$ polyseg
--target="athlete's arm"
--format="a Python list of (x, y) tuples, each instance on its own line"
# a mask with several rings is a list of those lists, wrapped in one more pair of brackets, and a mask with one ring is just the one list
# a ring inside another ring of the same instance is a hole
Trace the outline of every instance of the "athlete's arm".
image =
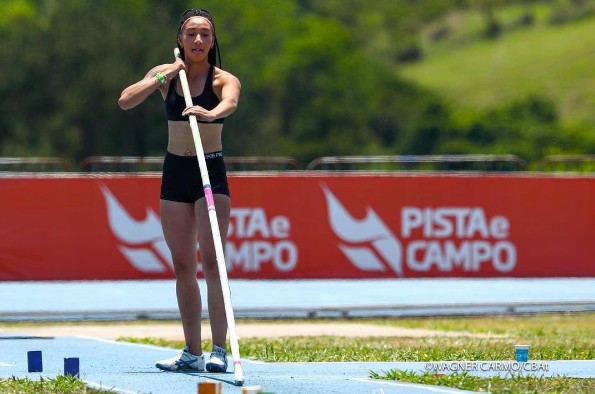
[(227, 72), (223, 72), (217, 79), (217, 84), (221, 84), (221, 92), (220, 103), (210, 111), (198, 106), (187, 107), (182, 113), (183, 116), (194, 115), (200, 120), (211, 122), (216, 119), (226, 117), (233, 113), (237, 109), (240, 93), (241, 85), (239, 80), (231, 74)]
[[(165, 64), (157, 66), (150, 70), (142, 80), (126, 88), (121, 94), (118, 104), (124, 111), (130, 109), (140, 104), (151, 94), (156, 90), (159, 89), (163, 97), (165, 97), (171, 79), (177, 75), (180, 70), (184, 68), (184, 63), (182, 59), (178, 58), (173, 64)], [(159, 73), (168, 79), (165, 85), (160, 82), (155, 73)]]

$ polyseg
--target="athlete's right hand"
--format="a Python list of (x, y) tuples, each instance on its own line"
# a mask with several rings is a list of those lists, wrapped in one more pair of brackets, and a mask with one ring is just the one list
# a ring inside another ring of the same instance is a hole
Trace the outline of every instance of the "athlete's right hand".
[(170, 66), (165, 74), (168, 80), (170, 80), (176, 76), (179, 72), (180, 70), (185, 69), (185, 64), (184, 60), (180, 58), (176, 58), (175, 62), (171, 64), (171, 68)]

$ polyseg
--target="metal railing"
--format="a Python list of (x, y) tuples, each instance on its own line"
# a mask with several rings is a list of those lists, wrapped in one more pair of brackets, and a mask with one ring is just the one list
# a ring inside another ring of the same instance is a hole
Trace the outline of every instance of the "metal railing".
[(71, 172), (72, 168), (66, 161), (58, 158), (48, 157), (0, 157), (0, 172)]
[(347, 156), (323, 157), (315, 159), (308, 165), (307, 170), (349, 170), (372, 171), (404, 171), (408, 170), (423, 171), (524, 171), (528, 168), (526, 162), (520, 157), (513, 155), (408, 155), (400, 156)]
[(79, 169), (82, 172), (161, 172), (163, 165), (164, 157), (147, 157), (125, 156), (91, 156), (83, 159), (80, 164)]
[[(164, 157), (107, 156), (95, 156), (82, 159), (80, 167), (80, 171), (85, 172), (139, 172), (162, 171)], [(286, 157), (226, 157), (225, 160), (227, 171), (274, 171), (299, 170), (298, 162), (294, 158)]]
[(540, 163), (540, 171), (549, 172), (568, 172), (591, 173), (595, 173), (595, 155), (558, 155), (554, 156), (549, 156), (543, 159)]
[(226, 157), (225, 162), (227, 170), (232, 171), (276, 171), (299, 170), (299, 165), (296, 159), (289, 157)]
[[(492, 172), (527, 171), (527, 164), (521, 157), (514, 155), (397, 155), (393, 156), (330, 156), (318, 158), (310, 162), (305, 170), (309, 171), (323, 170), (328, 171), (467, 171)], [(159, 156), (92, 156), (83, 159), (78, 168), (80, 172), (122, 172), (126, 173), (147, 172), (162, 172), (163, 157)], [(66, 160), (53, 157), (0, 157), (0, 172), (72, 172), (73, 168)], [(290, 171), (301, 170), (296, 158), (280, 156), (276, 157), (255, 157), (226, 157), (225, 160), (228, 171)], [(539, 171), (554, 172), (595, 173), (595, 155), (560, 155), (545, 157), (539, 164)]]
[[(503, 315), (560, 312), (571, 313), (590, 312), (595, 310), (595, 300), (581, 300), (535, 301), (516, 301), (461, 303), (396, 304), (350, 305), (298, 307), (293, 306), (279, 307), (242, 307), (234, 308), (234, 314), (240, 318), (258, 318), (277, 319), (306, 318), (310, 319), (325, 318), (407, 317), (412, 316), (423, 317), (491, 315)], [(63, 321), (88, 320), (92, 321), (123, 320), (168, 320), (180, 318), (179, 309), (148, 309), (65, 310), (58, 310), (0, 311), (0, 322), (21, 321)], [(203, 318), (208, 318), (208, 309), (203, 309), (202, 314)]]

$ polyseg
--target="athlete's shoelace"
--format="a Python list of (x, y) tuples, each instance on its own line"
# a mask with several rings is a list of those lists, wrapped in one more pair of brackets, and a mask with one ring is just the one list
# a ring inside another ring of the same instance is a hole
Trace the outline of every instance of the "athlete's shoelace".
[[(179, 367), (190, 367), (190, 366), (193, 362), (197, 361), (197, 357), (195, 357), (188, 352), (184, 352), (183, 349), (178, 355), (178, 360), (174, 363)], [(188, 360), (183, 360), (182, 357), (183, 359), (185, 353), (187, 353), (187, 356)]]
[(175, 362), (176, 366), (181, 367), (190, 367), (193, 362), (195, 362), (195, 360), (191, 360), (185, 361), (181, 359)]
[(216, 349), (212, 352), (215, 353), (216, 355), (225, 356), (226, 354), (226, 352), (224, 350), (220, 349)]

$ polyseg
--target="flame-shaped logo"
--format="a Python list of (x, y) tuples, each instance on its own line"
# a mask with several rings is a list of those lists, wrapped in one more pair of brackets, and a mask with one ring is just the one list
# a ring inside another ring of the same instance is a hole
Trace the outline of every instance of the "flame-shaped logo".
[[(321, 187), (325, 195), (327, 203), (329, 222), (336, 235), (344, 241), (353, 244), (358, 244), (370, 243), (373, 248), (364, 245), (358, 246), (339, 243), (338, 246), (348, 259), (358, 268), (365, 271), (386, 271), (386, 265), (378, 258), (377, 254), (386, 262), (398, 276), (403, 276), (402, 265), (402, 248), (401, 244), (372, 208), (368, 206), (366, 210), (366, 217), (359, 221), (354, 219), (325, 184), (321, 183)], [(375, 248), (377, 255), (373, 252)]]
[[(148, 206), (146, 212), (146, 217), (143, 221), (138, 221), (133, 218), (105, 185), (99, 185), (106, 202), (110, 227), (113, 233), (121, 242), (132, 246), (118, 245), (118, 248), (133, 266), (140, 271), (145, 272), (161, 272), (165, 271), (168, 265), (173, 271), (173, 263), (170, 252), (166, 244), (158, 215)], [(142, 247), (148, 243), (151, 247)]]

